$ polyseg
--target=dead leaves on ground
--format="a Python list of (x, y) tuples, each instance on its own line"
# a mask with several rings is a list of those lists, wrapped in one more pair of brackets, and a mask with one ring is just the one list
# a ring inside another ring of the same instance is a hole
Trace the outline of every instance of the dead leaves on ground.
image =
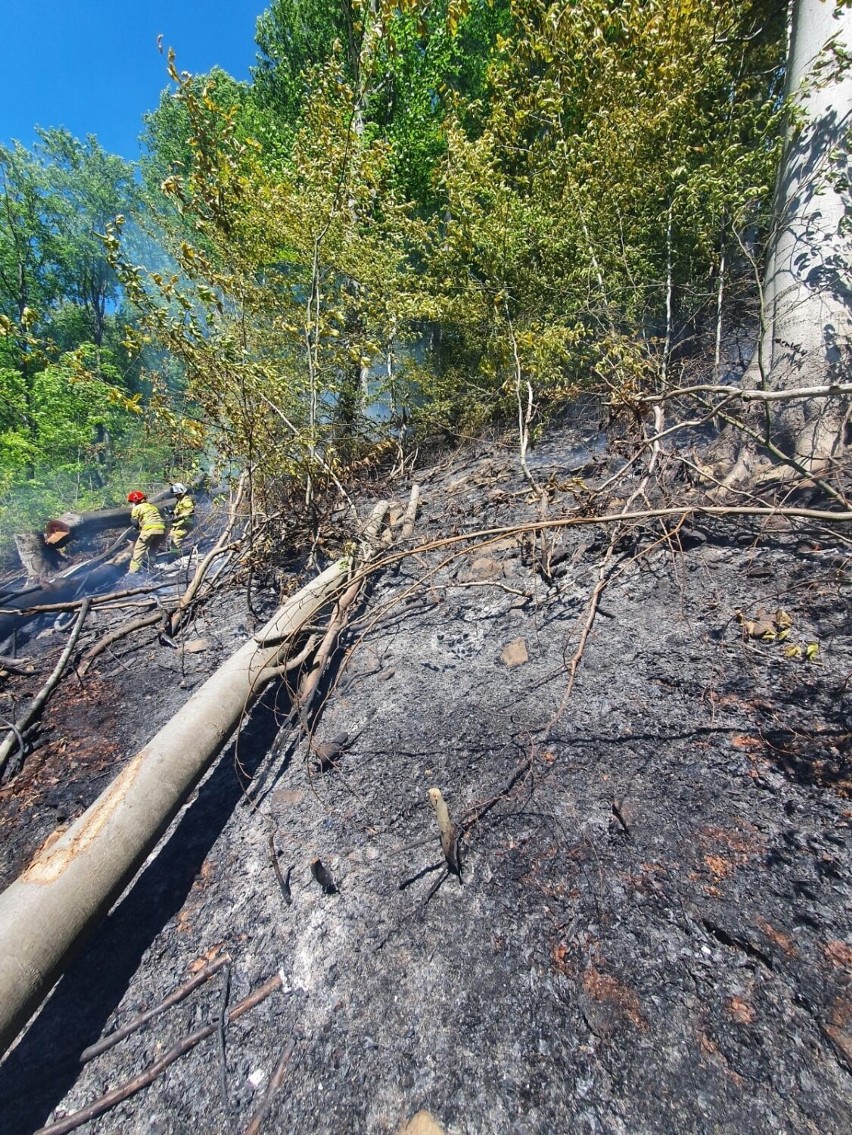
[(783, 645), (783, 657), (791, 661), (814, 662), (819, 654), (820, 648), (818, 642), (798, 643), (789, 641), (794, 625), (793, 617), (785, 610), (779, 607), (771, 618), (759, 610), (752, 619), (740, 611), (737, 616), (745, 640), (754, 639), (768, 645), (773, 643)]

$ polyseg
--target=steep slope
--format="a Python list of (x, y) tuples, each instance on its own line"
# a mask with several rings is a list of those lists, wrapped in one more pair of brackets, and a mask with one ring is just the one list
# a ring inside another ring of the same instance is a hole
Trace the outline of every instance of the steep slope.
[[(285, 690), (273, 691), (252, 719), (0, 1069), (5, 1131), (27, 1133), (136, 1075), (187, 1034), (280, 972), (283, 985), (224, 1031), (224, 1056), (213, 1033), (150, 1085), (85, 1126), (87, 1132), (243, 1131), (282, 1053), (293, 1052), (263, 1124), (266, 1131), (390, 1133), (421, 1107), (454, 1135), (576, 1132), (846, 1132), (852, 1096), (850, 796), (852, 792), (848, 554), (840, 538), (778, 521), (729, 520), (665, 541), (650, 523), (624, 535), (569, 697), (566, 680), (610, 533), (596, 526), (552, 530), (552, 544), (509, 536), (425, 550), (378, 576), (333, 679), (311, 744), (276, 727), (288, 705)], [(193, 632), (209, 640), (179, 679), (173, 650), (146, 646), (99, 684), (87, 710), (70, 697), (54, 707), (54, 728), (66, 734), (72, 712), (85, 729), (99, 713), (108, 732), (86, 740), (131, 753), (190, 688), (246, 631), (241, 597), (229, 596)], [(471, 447), (422, 476), (421, 540), (534, 521), (540, 514), (508, 446)], [(158, 1002), (208, 961), (228, 954), (231, 964), (172, 1009), (81, 1068), (75, 1059), (86, 1046)], [(536, 475), (551, 484), (550, 518), (574, 501), (571, 472), (591, 457), (555, 435), (532, 454)], [(22, 857), (48, 826), (51, 791), (29, 782), (37, 807), (9, 816), (12, 793), (4, 789), (5, 842)], [(461, 877), (448, 876), (427, 791), (439, 787), (460, 830)], [(58, 752), (38, 766), (45, 779), (62, 774)], [(341, 753), (316, 747), (346, 732)]]

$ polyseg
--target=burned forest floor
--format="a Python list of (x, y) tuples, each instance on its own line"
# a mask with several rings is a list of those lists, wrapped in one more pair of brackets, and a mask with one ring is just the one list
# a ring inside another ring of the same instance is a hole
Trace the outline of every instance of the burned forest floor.
[[(849, 616), (852, 558), (842, 531), (779, 518), (706, 519), (666, 539), (657, 520), (634, 526), (612, 550), (597, 609), (569, 696), (565, 695), (612, 531), (594, 525), (477, 539), (418, 552), (376, 573), (328, 682), (312, 740), (280, 727), (289, 706), (284, 685), (268, 690), (133, 883), (71, 965), (0, 1068), (0, 1132), (27, 1135), (136, 1077), (194, 1030), (212, 1022), (216, 1029), (142, 1089), (79, 1128), (90, 1135), (208, 1135), (246, 1131), (278, 1065), (283, 1076), (262, 1117), (263, 1132), (394, 1135), (422, 1108), (447, 1135), (655, 1135), (659, 1132), (847, 1135), (852, 1113), (852, 640)], [(104, 655), (80, 681), (69, 672), (46, 709), (39, 745), (0, 795), (1, 883), (7, 886), (55, 828), (72, 820), (278, 603), (272, 587), (248, 609), (244, 590), (219, 592), (172, 645), (144, 630)], [(470, 445), (412, 473), (423, 494), (414, 542), (532, 523), (542, 516), (510, 439)], [(611, 472), (607, 457), (568, 431), (554, 431), (529, 455), (532, 472), (549, 490), (547, 517), (558, 518), (577, 502), (579, 468), (590, 486)], [(19, 653), (35, 675), (8, 675), (0, 693), (23, 700), (41, 684), (67, 636), (46, 619)], [(82, 1050), (158, 1003), (212, 963), (215, 972), (182, 1000), (105, 1052), (81, 1064)], [(439, 788), (459, 831), (459, 875), (447, 872), (428, 791)], [(229, 1023), (226, 1010), (278, 975), (269, 995)]]

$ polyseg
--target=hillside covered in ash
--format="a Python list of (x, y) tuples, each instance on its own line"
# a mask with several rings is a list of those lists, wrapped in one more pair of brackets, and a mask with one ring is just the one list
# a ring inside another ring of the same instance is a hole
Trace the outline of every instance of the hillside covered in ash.
[[(70, 1129), (74, 1115), (112, 1092), (80, 1130), (101, 1134), (283, 1130), (295, 1133), (443, 1131), (451, 1135), (576, 1133), (846, 1133), (852, 1101), (852, 881), (850, 877), (852, 657), (848, 615), (850, 549), (842, 528), (779, 515), (559, 523), (614, 466), (576, 438), (554, 434), (530, 454), (530, 469), (546, 497), (533, 493), (508, 442), (477, 443), (417, 473), (422, 503), (407, 555), (376, 569), (342, 636), (305, 736), (292, 716), (287, 677), (270, 686), (121, 899), (70, 964), (47, 1002), (0, 1066), (0, 1129), (9, 1135)], [(247, 609), (244, 590), (221, 590), (172, 641), (144, 631), (119, 643), (79, 680), (67, 674), (47, 709), (38, 746), (0, 794), (3, 884), (11, 882), (55, 827), (74, 821), (136, 752), (270, 614), (278, 599), (271, 587)], [(3, 696), (20, 699), (40, 684), (68, 631), (31, 636), (16, 661), (36, 675), (6, 673)], [(85, 1051), (179, 990), (173, 1004), (100, 1053)], [(433, 804), (437, 788), (449, 812), (453, 838), (443, 844)], [(199, 1029), (203, 1035), (175, 1059), (174, 1048)]]

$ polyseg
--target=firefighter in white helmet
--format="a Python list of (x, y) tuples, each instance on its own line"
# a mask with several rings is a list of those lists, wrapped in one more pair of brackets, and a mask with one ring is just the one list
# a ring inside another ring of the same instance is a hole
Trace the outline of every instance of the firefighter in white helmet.
[(173, 552), (179, 552), (184, 542), (194, 526), (195, 503), (185, 484), (181, 482), (176, 482), (171, 486), (171, 490), (177, 501), (174, 507), (170, 535), (171, 548)]

